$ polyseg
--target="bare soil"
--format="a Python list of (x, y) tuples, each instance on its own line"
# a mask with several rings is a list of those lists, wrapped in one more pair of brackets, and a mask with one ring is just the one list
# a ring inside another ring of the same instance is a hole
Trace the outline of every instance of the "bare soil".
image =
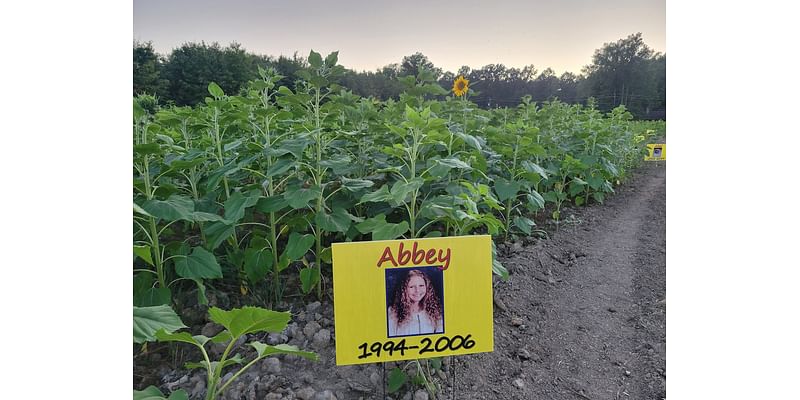
[[(664, 163), (646, 163), (604, 203), (562, 210), (563, 222), (546, 226), (550, 239), (509, 242), (498, 246), (500, 261), (511, 271), (507, 281), (495, 279), (495, 352), (448, 358), (434, 380), (440, 387), (437, 399), (662, 399), (666, 397), (666, 172)], [(229, 399), (364, 399), (423, 400), (431, 397), (422, 389), (408, 385), (393, 395), (384, 394), (384, 367), (378, 364), (335, 367), (333, 313), (332, 302), (328, 301), (284, 306), (294, 314), (290, 326), (282, 333), (252, 338), (273, 344), (285, 342), (316, 351), (321, 359), (316, 363), (294, 357), (280, 356), (262, 361), (232, 384), (223, 397)], [(163, 390), (187, 389), (192, 399), (204, 397), (204, 372), (182, 370), (178, 364), (165, 364), (167, 358), (195, 359), (193, 353), (169, 354), (163, 349), (134, 357), (134, 387), (139, 390), (153, 383)], [(214, 330), (212, 324), (194, 327), (193, 331)]]
[(550, 239), (526, 248), (502, 261), (511, 271), (510, 280), (496, 284), (495, 331), (495, 352), (463, 357), (456, 359), (457, 393), (469, 393), (460, 398), (486, 399), (661, 399), (666, 397), (666, 173), (664, 163), (646, 164), (604, 204), (570, 210), (572, 223), (563, 225)]

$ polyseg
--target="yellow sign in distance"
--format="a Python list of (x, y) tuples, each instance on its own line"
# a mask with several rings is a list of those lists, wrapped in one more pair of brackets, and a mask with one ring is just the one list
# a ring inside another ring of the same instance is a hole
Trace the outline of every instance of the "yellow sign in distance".
[(332, 244), (336, 354), (336, 365), (343, 365), (416, 359), (493, 351), (493, 322), (491, 237), (487, 235), (472, 236), (338, 243)]
[(647, 144), (648, 154), (644, 159), (646, 161), (666, 161), (666, 144)]

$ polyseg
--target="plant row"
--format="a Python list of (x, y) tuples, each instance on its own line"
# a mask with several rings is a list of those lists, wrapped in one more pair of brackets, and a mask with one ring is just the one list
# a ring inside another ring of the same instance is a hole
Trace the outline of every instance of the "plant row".
[[(499, 237), (536, 234), (536, 220), (560, 219), (563, 205), (603, 202), (631, 169), (643, 159), (647, 137), (663, 131), (663, 123), (635, 122), (622, 106), (605, 115), (592, 107), (552, 102), (537, 105), (527, 98), (516, 108), (481, 110), (465, 96), (431, 100), (447, 93), (427, 70), (402, 80), (405, 90), (398, 100), (379, 101), (355, 95), (331, 82), (343, 72), (335, 52), (324, 58), (312, 51), (294, 91), (276, 84), (283, 78), (271, 70), (260, 69), (260, 79), (249, 83), (239, 94), (227, 94), (212, 82), (205, 103), (195, 107), (174, 107), (148, 111), (134, 98), (134, 196), (134, 306), (170, 305), (176, 293), (196, 291), (200, 302), (207, 303), (207, 288), (232, 289), (244, 295), (258, 294), (274, 304), (288, 293), (320, 293), (330, 278), (331, 242), (462, 235), (486, 233)], [(493, 267), (498, 275), (508, 274), (496, 260)]]

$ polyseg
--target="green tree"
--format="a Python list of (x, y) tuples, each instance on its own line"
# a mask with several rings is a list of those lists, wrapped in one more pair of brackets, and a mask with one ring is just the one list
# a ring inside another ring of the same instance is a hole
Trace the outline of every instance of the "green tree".
[(650, 64), (651, 74), (653, 81), (653, 91), (654, 95), (648, 99), (647, 108), (647, 112), (648, 116), (655, 112), (658, 113), (657, 117), (666, 118), (666, 55), (659, 53), (655, 55)]
[(648, 107), (648, 101), (657, 98), (656, 83), (657, 79), (653, 77), (654, 70), (651, 66), (654, 60), (654, 51), (645, 44), (640, 32), (613, 43), (606, 43), (594, 53), (591, 64), (585, 67), (583, 71), (587, 76), (588, 84), (591, 94), (598, 98), (598, 105), (601, 110), (607, 110), (623, 104), (635, 115), (641, 115), (645, 113)]
[(163, 78), (161, 74), (163, 67), (163, 60), (155, 51), (151, 42), (142, 43), (135, 41), (133, 45), (133, 96), (142, 94), (161, 95), (165, 94), (168, 84), (167, 80)]
[(382, 69), (375, 72), (363, 71), (365, 72), (356, 72), (351, 70), (347, 70), (342, 78), (339, 79), (339, 84), (351, 90), (355, 93), (363, 97), (374, 97), (382, 100), (386, 100), (391, 98), (397, 99), (403, 90), (403, 85), (397, 80), (396, 75), (393, 75), (391, 70), (386, 68), (386, 74)]
[(559, 78), (560, 82), (556, 96), (560, 101), (572, 104), (578, 102), (578, 89), (579, 83), (582, 79), (582, 77), (570, 72), (564, 72)]
[(556, 75), (555, 71), (551, 68), (545, 68), (533, 82), (533, 99), (536, 101), (542, 101), (553, 100), (554, 98), (559, 97), (559, 89), (561, 86), (561, 80)]
[(208, 95), (207, 90), (209, 83), (215, 82), (222, 88), (225, 93), (237, 93), (250, 80), (258, 78), (258, 65), (267, 66), (267, 61), (262, 57), (249, 54), (237, 43), (233, 43), (227, 47), (223, 48), (217, 43), (208, 44), (201, 42), (200, 44), (194, 43), (187, 43), (172, 51), (165, 66), (165, 74), (169, 82), (168, 98), (174, 100), (177, 105), (192, 105), (202, 101)]
[(442, 75), (442, 69), (435, 66), (424, 54), (418, 52), (412, 55), (404, 57), (400, 65), (400, 76), (417, 76), (422, 68), (426, 69), (432, 72), (435, 80)]

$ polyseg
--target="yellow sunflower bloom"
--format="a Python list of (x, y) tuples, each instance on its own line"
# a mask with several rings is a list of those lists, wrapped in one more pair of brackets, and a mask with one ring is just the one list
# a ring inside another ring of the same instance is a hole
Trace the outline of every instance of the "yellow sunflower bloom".
[(453, 85), (453, 92), (455, 96), (460, 97), (466, 95), (469, 87), (469, 81), (462, 76), (458, 76)]

